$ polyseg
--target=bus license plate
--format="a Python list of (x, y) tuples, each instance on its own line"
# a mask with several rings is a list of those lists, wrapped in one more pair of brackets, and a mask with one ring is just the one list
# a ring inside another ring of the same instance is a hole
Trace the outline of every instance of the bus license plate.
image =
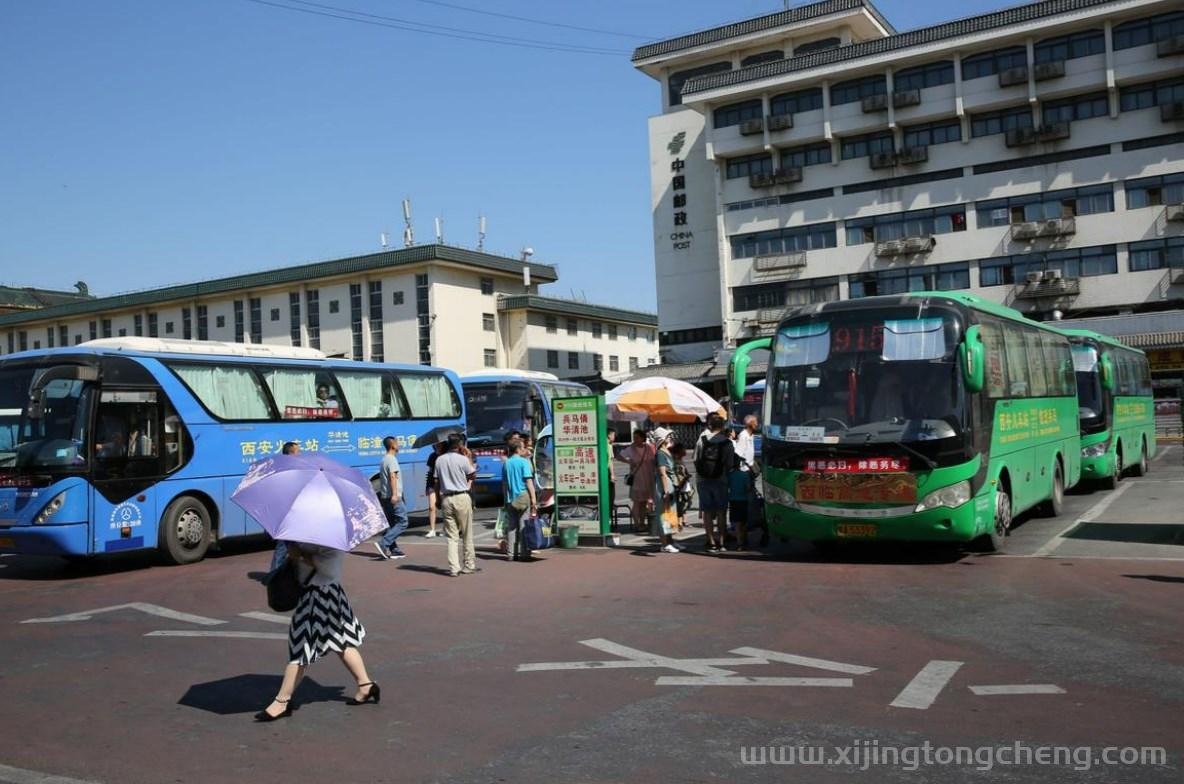
[(836, 536), (847, 538), (864, 538), (875, 537), (877, 534), (877, 526), (874, 524), (836, 524)]
[(8, 537), (0, 537), (0, 548), (15, 548), (15, 539)]

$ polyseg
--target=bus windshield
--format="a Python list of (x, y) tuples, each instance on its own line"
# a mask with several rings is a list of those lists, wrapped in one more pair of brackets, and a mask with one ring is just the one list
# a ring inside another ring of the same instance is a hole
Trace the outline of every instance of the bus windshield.
[(824, 444), (855, 444), (933, 441), (961, 436), (965, 425), (965, 408), (956, 351), (959, 325), (946, 314), (920, 316), (915, 308), (904, 311), (856, 310), (783, 325), (777, 333), (773, 348), (766, 431), (771, 437), (785, 441)]
[(93, 384), (75, 379), (55, 379), (46, 383), (44, 412), (38, 417), (29, 416), (29, 392), (36, 371), (32, 368), (0, 368), (0, 469), (43, 471), (82, 471), (86, 463), (87, 425), (93, 389)]
[(531, 423), (525, 414), (525, 404), (532, 392), (527, 382), (510, 382), (466, 383), (464, 387), (467, 415), (467, 431), (470, 444), (500, 444), (505, 442), (508, 433), (513, 430), (529, 432)]
[(1099, 432), (1105, 428), (1105, 399), (1101, 384), (1099, 368), (1099, 355), (1097, 349), (1091, 345), (1073, 344), (1072, 352), (1078, 392), (1080, 425), (1083, 434)]

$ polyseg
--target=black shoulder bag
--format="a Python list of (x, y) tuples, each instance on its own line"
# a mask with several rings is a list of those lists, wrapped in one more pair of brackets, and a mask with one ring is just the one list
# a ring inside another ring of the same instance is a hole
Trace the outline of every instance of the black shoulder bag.
[(295, 609), (302, 594), (306, 591), (315, 571), (303, 582), (299, 581), (296, 561), (289, 556), (280, 567), (266, 578), (267, 600), (269, 608), (278, 612), (287, 612)]

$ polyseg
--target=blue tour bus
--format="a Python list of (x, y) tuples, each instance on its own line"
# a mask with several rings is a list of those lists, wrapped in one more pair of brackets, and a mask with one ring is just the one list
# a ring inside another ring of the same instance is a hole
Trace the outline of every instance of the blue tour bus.
[(477, 460), (478, 468), (474, 488), (476, 493), (495, 494), (501, 492), (501, 479), (507, 434), (516, 429), (537, 438), (540, 431), (552, 422), (551, 401), (556, 398), (591, 395), (590, 389), (584, 384), (560, 380), (554, 374), (531, 371), (497, 370), (466, 374), (461, 378), (467, 415), (468, 445)]
[(386, 435), (399, 440), (409, 510), (425, 509), (424, 474), (427, 450), (414, 448), (416, 436), (438, 426), (459, 426), (464, 422), (459, 380), (450, 370), (412, 365), (369, 364), (329, 359), (313, 349), (141, 338), (96, 340), (69, 348), (17, 353), (0, 358), (0, 552), (77, 556), (157, 547), (177, 564), (200, 560), (214, 541), (262, 532), (260, 526), (228, 499), (251, 462), (278, 452), (286, 441), (298, 441), (303, 451), (319, 451), (375, 475)]

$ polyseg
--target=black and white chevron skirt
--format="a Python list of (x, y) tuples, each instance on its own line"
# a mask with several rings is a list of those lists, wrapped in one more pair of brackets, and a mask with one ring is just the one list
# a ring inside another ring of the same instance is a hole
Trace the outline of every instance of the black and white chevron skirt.
[(365, 636), (365, 629), (353, 612), (346, 595), (340, 584), (333, 583), (325, 586), (312, 586), (302, 594), (294, 613), (289, 630), (289, 645), (290, 663), (308, 665), (331, 651), (340, 653), (351, 647), (359, 647)]

